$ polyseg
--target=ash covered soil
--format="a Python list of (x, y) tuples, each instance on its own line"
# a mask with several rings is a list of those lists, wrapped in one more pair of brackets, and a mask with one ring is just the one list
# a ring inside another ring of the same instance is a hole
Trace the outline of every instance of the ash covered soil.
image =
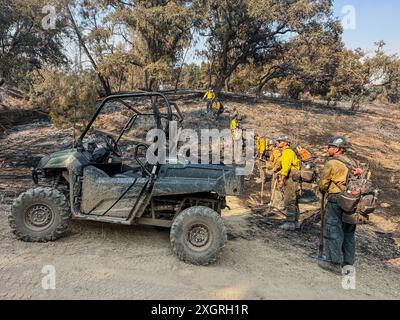
[[(209, 266), (193, 266), (180, 261), (173, 255), (169, 242), (169, 232), (151, 227), (110, 225), (102, 223), (73, 221), (66, 236), (54, 242), (42, 243), (27, 243), (17, 240), (10, 232), (7, 219), (12, 199), (21, 192), (33, 186), (30, 177), (30, 167), (34, 166), (43, 154), (71, 147), (73, 130), (57, 129), (45, 122), (17, 126), (0, 141), (0, 298), (7, 299), (120, 299), (297, 299), (400, 299), (400, 203), (399, 199), (400, 181), (400, 136), (400, 111), (394, 107), (370, 106), (353, 115), (341, 107), (330, 109), (318, 104), (283, 101), (255, 101), (246, 98), (231, 96), (223, 102), (227, 111), (218, 122), (202, 117), (203, 103), (195, 98), (176, 99), (185, 115), (184, 128), (227, 128), (229, 124), (229, 113), (235, 105), (244, 116), (243, 127), (254, 128), (269, 138), (287, 132), (316, 155), (321, 166), (324, 162), (326, 141), (331, 135), (344, 134), (350, 138), (354, 146), (353, 156), (363, 161), (368, 160), (375, 171), (373, 176), (381, 191), (380, 203), (390, 204), (378, 208), (369, 225), (358, 226), (357, 237), (356, 290), (343, 290), (341, 277), (317, 268), (315, 257), (318, 249), (319, 223), (310, 223), (301, 231), (289, 233), (278, 229), (282, 216), (265, 216), (263, 212), (250, 210), (260, 202), (260, 185), (256, 181), (258, 170), (246, 179), (244, 196), (227, 198), (231, 210), (223, 210), (223, 217), (228, 229), (228, 241), (218, 262)], [(42, 289), (42, 268), (46, 265), (54, 265), (56, 272), (56, 290)], [(302, 220), (311, 216), (317, 211), (318, 203), (301, 205)], [(267, 184), (264, 201), (268, 202), (269, 194)]]

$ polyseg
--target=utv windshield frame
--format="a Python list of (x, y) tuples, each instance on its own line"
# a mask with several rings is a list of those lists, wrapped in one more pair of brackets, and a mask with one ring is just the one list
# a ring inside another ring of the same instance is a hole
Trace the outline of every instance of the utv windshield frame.
[[(160, 112), (159, 108), (155, 102), (151, 99), (151, 106), (153, 113), (144, 113), (140, 112), (123, 100), (122, 99), (149, 97), (149, 98), (160, 97), (164, 100), (165, 105), (167, 108), (167, 115), (166, 113), (167, 122), (174, 120), (181, 122), (183, 119), (182, 115), (179, 109), (175, 103), (170, 103), (167, 97), (163, 94), (159, 92), (131, 92), (133, 93), (117, 94), (111, 95), (105, 98), (97, 109), (90, 121), (75, 143), (75, 148), (81, 147), (84, 138), (103, 109), (105, 105), (111, 101), (119, 101), (126, 107), (132, 111), (136, 113), (126, 124), (131, 123), (129, 126), (133, 125), (133, 119), (140, 115), (154, 115), (156, 125), (158, 129), (162, 129), (161, 120), (165, 115)], [(177, 111), (177, 114), (173, 114), (171, 105), (173, 105)], [(118, 140), (120, 139), (126, 129), (126, 125), (122, 130)]]

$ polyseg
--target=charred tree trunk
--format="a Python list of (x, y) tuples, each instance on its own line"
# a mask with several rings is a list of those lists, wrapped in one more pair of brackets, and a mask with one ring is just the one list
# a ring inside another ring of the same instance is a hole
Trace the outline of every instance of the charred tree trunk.
[(180, 67), (178, 71), (178, 72), (176, 79), (175, 86), (174, 90), (176, 94), (178, 89), (178, 88), (184, 65), (185, 64), (186, 56), (190, 48), (190, 46), (189, 45), (185, 52), (183, 56), (182, 62)]
[(223, 88), (224, 88), (225, 84), (225, 82), (226, 78), (224, 77), (220, 77), (218, 78), (217, 78), (214, 88), (214, 93), (215, 91), (216, 95), (219, 95)]
[(208, 88), (210, 88), (212, 83), (212, 74), (211, 72), (212, 64), (209, 63), (208, 66)]
[(66, 9), (68, 13), (72, 26), (77, 36), (80, 47), (82, 47), (85, 53), (89, 59), (100, 81), (106, 95), (111, 95), (112, 92), (111, 87), (107, 78), (102, 75), (98, 70), (98, 69), (97, 65), (88, 49), (77, 24), (70, 9), (68, 4), (66, 4)]
[(229, 76), (225, 81), (225, 91), (228, 92), (229, 92)]

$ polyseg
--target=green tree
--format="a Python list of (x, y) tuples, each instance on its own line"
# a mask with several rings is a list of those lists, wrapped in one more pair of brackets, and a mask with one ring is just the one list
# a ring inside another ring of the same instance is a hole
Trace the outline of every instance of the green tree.
[(182, 68), (180, 80), (179, 84), (181, 88), (188, 89), (206, 89), (208, 84), (208, 64), (203, 62), (202, 64), (198, 65), (193, 63), (189, 64), (185, 64)]
[(339, 57), (339, 64), (334, 76), (334, 78), (330, 86), (329, 92), (327, 94), (328, 102), (332, 101), (339, 101), (345, 99), (353, 99), (353, 105), (354, 107), (358, 98), (356, 97), (361, 97), (365, 91), (365, 87), (368, 81), (368, 73), (366, 68), (362, 61), (365, 54), (359, 50), (355, 50), (343, 49)]
[(278, 54), (282, 51), (282, 45), (289, 41), (291, 37), (302, 32), (308, 25), (324, 23), (328, 20), (332, 20), (332, 0), (300, 0), (286, 1), (264, 0), (235, 0), (231, 1), (221, 0), (196, 0), (194, 4), (196, 15), (196, 26), (201, 34), (208, 37), (207, 46), (207, 56), (213, 68), (214, 88), (218, 93), (226, 85), (231, 75), (239, 66), (247, 63), (251, 60), (257, 63), (261, 61), (268, 63), (272, 60), (276, 59)]
[(385, 102), (398, 102), (400, 93), (399, 89), (400, 85), (400, 60), (397, 54), (390, 55), (385, 52), (385, 41), (380, 41), (375, 43), (376, 47), (375, 53), (373, 56), (365, 58), (364, 65), (366, 69), (368, 82), (365, 86), (367, 90), (369, 97), (371, 100), (379, 98)]
[(172, 71), (176, 68), (178, 62), (182, 57), (186, 48), (190, 45), (191, 37), (191, 10), (188, 1), (172, 0), (156, 0), (150, 1), (140, 0), (138, 1), (129, 0), (125, 1), (110, 1), (115, 9), (111, 16), (115, 24), (122, 24), (127, 32), (126, 40), (132, 45), (127, 62), (143, 68), (145, 86), (147, 90), (151, 90), (156, 89), (161, 82), (170, 82), (173, 75)]
[(79, 48), (82, 49), (85, 55), (88, 59), (91, 66), (95, 72), (101, 84), (103, 90), (102, 94), (109, 95), (113, 92), (108, 78), (100, 70), (99, 65), (106, 56), (113, 53), (114, 46), (113, 39), (113, 25), (107, 22), (107, 16), (109, 12), (109, 7), (105, 4), (92, 0), (77, 0), (73, 1), (67, 0), (63, 0), (63, 7), (65, 11), (65, 16), (69, 26), (77, 41)]
[(342, 29), (338, 22), (334, 21), (329, 21), (326, 23), (313, 23), (308, 25), (297, 35), (290, 40), (284, 48), (283, 54), (279, 56), (278, 61), (273, 63), (268, 74), (270, 79), (272, 77), (278, 78), (285, 77), (281, 87), (289, 97), (297, 99), (299, 98), (300, 93), (307, 93), (313, 96), (326, 97), (329, 91), (340, 63), (340, 58), (345, 46), (341, 40)]
[(43, 8), (47, 5), (53, 5), (59, 11), (59, 7), (55, 1), (39, 0), (26, 1), (20, 0), (1, 0), (0, 5), (0, 78), (3, 78), (7, 83), (27, 89), (29, 84), (26, 77), (27, 73), (35, 69), (50, 65), (57, 66), (65, 65), (66, 59), (63, 50), (63, 37), (65, 33), (63, 22), (57, 14), (55, 27), (43, 28), (42, 23), (46, 15), (46, 11), (42, 14)]
[(31, 100), (33, 104), (49, 112), (52, 123), (59, 127), (69, 126), (74, 123), (81, 127), (94, 112), (96, 107), (96, 99), (97, 95), (95, 75), (92, 71), (66, 72), (48, 69), (44, 69), (39, 72), (33, 72), (33, 84), (30, 94)]
[(368, 55), (360, 49), (354, 51), (345, 49), (341, 52), (339, 64), (329, 92), (328, 97), (335, 100), (349, 99), (351, 102), (351, 111), (359, 109), (361, 103), (365, 100), (373, 101), (379, 99), (385, 102), (395, 103), (399, 101), (400, 95), (400, 60), (398, 56), (385, 53), (384, 48), (385, 44), (382, 40), (376, 43), (376, 49), (373, 55)]

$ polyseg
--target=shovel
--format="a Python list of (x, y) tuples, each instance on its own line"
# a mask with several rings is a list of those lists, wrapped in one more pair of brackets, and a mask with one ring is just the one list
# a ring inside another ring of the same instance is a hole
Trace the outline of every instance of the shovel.
[(262, 174), (260, 174), (260, 177), (262, 181), (261, 182), (261, 188), (260, 201), (260, 205), (263, 205), (264, 204), (263, 201), (264, 184), (264, 175)]
[(321, 194), (321, 209), (320, 213), (321, 221), (321, 229), (319, 242), (319, 246), (318, 259), (322, 259), (323, 257), (323, 250), (324, 246), (323, 242), (324, 234), (324, 228), (325, 224), (324, 220), (325, 212), (325, 193)]

